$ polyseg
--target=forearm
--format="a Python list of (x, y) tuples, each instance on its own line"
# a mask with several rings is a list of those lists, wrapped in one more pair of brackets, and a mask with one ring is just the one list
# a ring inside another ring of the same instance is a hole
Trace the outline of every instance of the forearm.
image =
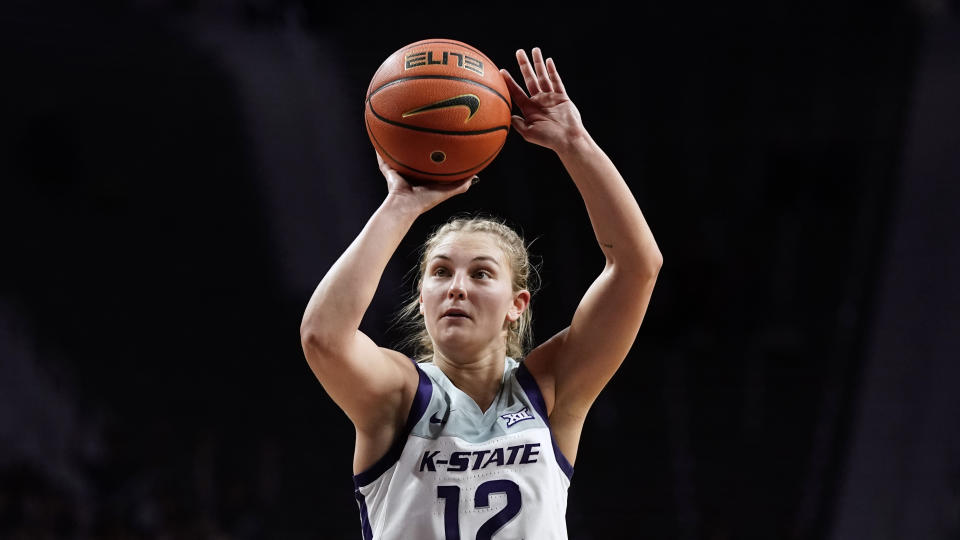
[(394, 198), (388, 197), (370, 218), (362, 231), (324, 276), (308, 302), (301, 325), (301, 336), (328, 346), (336, 346), (352, 339), (359, 327), (362, 319), (373, 298), (383, 273), (390, 259), (419, 213), (406, 208)]
[(571, 176), (583, 199), (597, 240), (607, 258), (608, 264), (632, 273), (656, 274), (662, 263), (662, 257), (654, 238), (633, 194), (613, 163), (585, 130), (581, 130), (556, 152)]

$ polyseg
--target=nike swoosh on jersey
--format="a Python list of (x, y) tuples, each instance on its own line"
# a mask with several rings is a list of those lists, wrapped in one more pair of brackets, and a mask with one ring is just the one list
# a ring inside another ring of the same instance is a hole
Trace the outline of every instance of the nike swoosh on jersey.
[(464, 123), (469, 122), (479, 109), (480, 103), (478, 96), (471, 94), (464, 94), (442, 100), (404, 112), (401, 117), (405, 118), (431, 111), (448, 108), (462, 106), (467, 108), (469, 113)]

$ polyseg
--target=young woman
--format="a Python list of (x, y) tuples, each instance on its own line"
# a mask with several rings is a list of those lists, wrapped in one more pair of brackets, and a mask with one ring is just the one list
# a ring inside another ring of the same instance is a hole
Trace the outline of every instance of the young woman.
[(354, 241), (330, 269), (310, 299), (301, 324), (302, 344), (308, 363), (326, 391), (351, 420), (356, 430), (353, 471), (364, 539), (566, 538), (566, 495), (588, 409), (630, 351), (646, 310), (663, 259), (633, 195), (614, 165), (587, 133), (552, 61), (534, 47), (531, 61), (522, 49), (516, 55), (527, 92), (504, 70), (500, 71), (522, 116), (513, 116), (512, 127), (526, 140), (553, 150), (568, 171), (584, 201), (599, 246), (606, 258), (605, 267), (583, 296), (569, 326), (522, 357), (530, 323), (529, 263), (523, 241), (511, 230), (496, 220), (462, 219), (449, 222), (427, 241), (421, 262), (418, 295), (408, 312), (422, 321), (423, 362), (417, 363), (398, 351), (379, 347), (358, 329), (389, 260), (416, 218), (442, 201), (467, 190), (472, 181), (412, 186), (380, 160), (389, 194)]

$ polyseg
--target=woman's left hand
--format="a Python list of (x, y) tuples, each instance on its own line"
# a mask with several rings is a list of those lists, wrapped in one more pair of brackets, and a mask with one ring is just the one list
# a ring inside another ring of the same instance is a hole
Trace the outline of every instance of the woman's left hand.
[(580, 114), (566, 92), (552, 57), (545, 60), (539, 48), (532, 48), (532, 64), (522, 48), (515, 53), (529, 96), (523, 90), (506, 69), (500, 70), (509, 90), (513, 102), (520, 110), (523, 116), (513, 115), (511, 124), (525, 140), (559, 152), (567, 143), (583, 134), (584, 130)]

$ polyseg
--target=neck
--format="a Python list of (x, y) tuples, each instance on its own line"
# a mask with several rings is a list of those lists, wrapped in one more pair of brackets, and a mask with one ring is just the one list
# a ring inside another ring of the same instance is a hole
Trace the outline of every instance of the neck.
[(485, 411), (491, 406), (499, 391), (502, 380), (504, 365), (505, 351), (499, 350), (474, 359), (451, 358), (435, 351), (433, 361), (456, 387), (472, 398), (481, 410)]

